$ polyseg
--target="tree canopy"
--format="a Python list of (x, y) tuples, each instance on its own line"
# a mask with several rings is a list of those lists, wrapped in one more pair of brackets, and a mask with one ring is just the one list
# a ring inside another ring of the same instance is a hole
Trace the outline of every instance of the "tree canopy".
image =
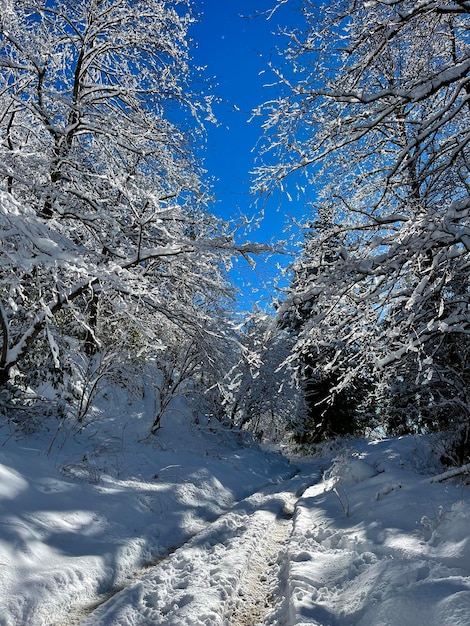
[[(259, 168), (255, 188), (267, 193), (295, 172), (304, 174), (310, 190), (314, 189), (312, 222), (318, 214), (329, 215), (329, 228), (316, 229), (305, 246), (303, 258), (294, 264), (295, 281), (279, 308), (281, 318), (293, 310), (310, 309), (298, 332), (293, 360), (316, 354), (319, 346), (328, 347), (318, 367), (335, 373), (330, 393), (334, 396), (366, 372), (374, 372), (383, 390), (405, 377), (414, 377), (415, 391), (427, 384), (446, 385), (447, 416), (453, 387), (455, 412), (468, 424), (468, 400), (460, 377), (453, 376), (449, 346), (459, 353), (460, 363), (466, 363), (470, 328), (468, 279), (470, 242), (469, 149), (470, 60), (469, 49), (470, 5), (466, 2), (409, 2), (405, 0), (321, 3), (306, 1), (301, 3), (305, 26), (288, 34), (288, 43), (277, 71), (282, 96), (267, 102), (257, 113), (266, 114), (265, 161)], [(435, 407), (443, 399), (429, 391), (429, 404)]]
[[(189, 1), (89, 0), (79, 3), (69, 0), (13, 0), (5, 3), (0, 18), (0, 181), (0, 330), (0, 383), (6, 384), (16, 367), (23, 377), (29, 361), (52, 359), (49, 369), (64, 369), (64, 363), (73, 352), (91, 357), (110, 346), (125, 353), (159, 356), (181, 333), (200, 348), (199, 363), (211, 350), (215, 359), (217, 341), (224, 342), (231, 333), (224, 310), (234, 293), (226, 273), (234, 256), (245, 256), (260, 248), (236, 243), (233, 230), (208, 210), (211, 197), (205, 172), (194, 150), (203, 141), (205, 120), (213, 120), (210, 89), (191, 65), (188, 30), (194, 19)], [(197, 81), (204, 86), (200, 93), (193, 88)]]

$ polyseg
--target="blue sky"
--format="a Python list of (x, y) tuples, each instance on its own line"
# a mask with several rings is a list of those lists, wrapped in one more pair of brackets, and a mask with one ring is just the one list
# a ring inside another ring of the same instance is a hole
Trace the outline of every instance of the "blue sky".
[[(275, 0), (199, 0), (202, 13), (200, 22), (192, 28), (192, 35), (198, 46), (194, 53), (196, 63), (206, 66), (206, 76), (215, 78), (215, 93), (223, 101), (214, 108), (220, 126), (208, 128), (208, 141), (205, 156), (205, 165), (210, 174), (217, 179), (214, 187), (217, 203), (213, 210), (224, 218), (235, 217), (241, 213), (251, 216), (258, 210), (253, 205), (253, 198), (250, 194), (250, 173), (253, 169), (256, 145), (261, 133), (259, 121), (248, 123), (252, 110), (258, 105), (273, 95), (273, 91), (265, 88), (264, 84), (273, 81), (273, 76), (269, 73), (267, 64), (274, 46), (280, 42), (276, 34), (279, 26), (295, 20), (295, 13), (287, 2), (268, 20), (262, 15), (251, 17), (255, 13), (262, 14), (273, 7)], [(285, 199), (281, 204), (278, 197), (267, 202), (264, 219), (259, 228), (250, 235), (251, 239), (264, 242), (280, 238), (289, 214), (301, 212), (301, 207), (294, 206)], [(263, 287), (263, 280), (271, 281), (277, 271), (273, 262), (259, 263), (255, 274), (244, 264), (239, 263), (240, 272), (232, 272), (239, 287), (246, 281), (255, 282), (264, 305), (270, 300), (271, 292)], [(249, 307), (257, 298), (256, 294), (252, 296), (249, 288), (242, 288), (243, 300), (242, 307)]]

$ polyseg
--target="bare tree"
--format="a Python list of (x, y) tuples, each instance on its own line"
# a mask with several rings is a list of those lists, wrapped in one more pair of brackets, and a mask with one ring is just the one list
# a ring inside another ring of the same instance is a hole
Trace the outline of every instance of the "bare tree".
[(289, 355), (292, 344), (292, 338), (286, 331), (280, 328), (275, 317), (259, 311), (254, 311), (246, 319), (245, 323), (238, 333), (238, 342), (239, 350), (234, 354), (233, 367), (227, 371), (226, 377), (220, 381), (223, 397), (223, 403), (232, 427), (250, 429), (258, 438), (272, 441), (285, 439), (288, 430), (294, 428), (294, 423), (304, 410), (304, 403), (293, 375), (288, 377), (282, 366)]

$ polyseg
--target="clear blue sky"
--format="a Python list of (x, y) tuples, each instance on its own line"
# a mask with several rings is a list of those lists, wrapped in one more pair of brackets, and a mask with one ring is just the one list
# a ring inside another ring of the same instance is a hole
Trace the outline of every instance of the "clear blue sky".
[[(275, 45), (281, 43), (277, 34), (279, 25), (292, 24), (298, 17), (292, 7), (296, 2), (285, 3), (268, 21), (264, 15), (252, 17), (255, 13), (261, 14), (273, 8), (274, 0), (200, 0), (196, 5), (201, 8), (201, 21), (192, 28), (191, 34), (198, 47), (193, 51), (196, 63), (206, 66), (206, 76), (215, 78), (215, 94), (223, 100), (215, 109), (215, 114), (221, 125), (208, 129), (208, 142), (205, 157), (206, 168), (217, 180), (214, 187), (217, 203), (213, 211), (225, 218), (235, 217), (241, 213), (251, 216), (255, 213), (254, 198), (250, 196), (250, 173), (253, 169), (256, 145), (261, 133), (259, 121), (248, 123), (252, 110), (265, 100), (273, 96), (273, 90), (266, 89), (264, 85), (274, 80), (268, 69), (267, 62)], [(264, 220), (259, 228), (250, 235), (251, 239), (264, 242), (282, 238), (282, 231), (289, 215), (303, 211), (303, 207), (294, 206), (286, 200), (279, 204), (279, 197), (267, 202)], [(273, 261), (269, 263), (258, 263), (258, 273), (250, 272), (245, 263), (239, 263), (240, 271), (232, 273), (240, 288), (245, 280), (258, 284), (265, 305), (271, 294), (262, 285), (263, 280), (271, 280), (277, 272)], [(249, 308), (256, 298), (250, 295), (250, 289), (242, 288), (244, 301), (240, 306)]]

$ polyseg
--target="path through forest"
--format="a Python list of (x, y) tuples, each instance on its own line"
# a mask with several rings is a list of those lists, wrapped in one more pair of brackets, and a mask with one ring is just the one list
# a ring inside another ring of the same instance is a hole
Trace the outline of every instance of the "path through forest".
[(243, 500), (165, 558), (93, 611), (87, 618), (79, 623), (83, 626), (124, 626), (135, 624), (142, 626), (162, 624), (166, 626), (192, 626), (196, 623), (226, 626), (251, 626), (258, 623), (269, 623), (270, 618), (283, 600), (283, 588), (287, 584), (283, 580), (284, 550), (292, 528), (292, 519), (296, 502), (307, 487), (317, 480), (319, 476), (299, 475), (278, 485), (272, 485)]
[(280, 514), (274, 517), (272, 525), (261, 542), (256, 548), (251, 556), (247, 565), (247, 570), (241, 578), (237, 589), (229, 604), (225, 619), (227, 626), (252, 626), (259, 623), (265, 623), (267, 618), (284, 598), (286, 587), (286, 581), (281, 577), (286, 564), (286, 548), (292, 529), (293, 517), (297, 496), (287, 491), (285, 504)]
[(0, 569), (0, 626), (238, 626), (303, 626), (307, 624), (346, 626), (467, 626), (470, 622), (470, 504), (468, 485), (452, 480), (455, 472), (443, 471), (428, 438), (411, 437), (380, 441), (357, 440), (326, 450), (329, 456), (295, 460), (295, 465), (254, 448), (232, 444), (221, 455), (221, 446), (209, 448), (203, 439), (203, 454), (187, 456), (172, 452), (149, 457), (149, 466), (143, 466), (144, 457), (138, 456), (139, 474), (153, 475), (153, 479), (117, 478), (104, 474), (96, 485), (55, 474), (46, 459), (3, 452), (4, 509), (0, 509), (0, 557), (10, 565)]

